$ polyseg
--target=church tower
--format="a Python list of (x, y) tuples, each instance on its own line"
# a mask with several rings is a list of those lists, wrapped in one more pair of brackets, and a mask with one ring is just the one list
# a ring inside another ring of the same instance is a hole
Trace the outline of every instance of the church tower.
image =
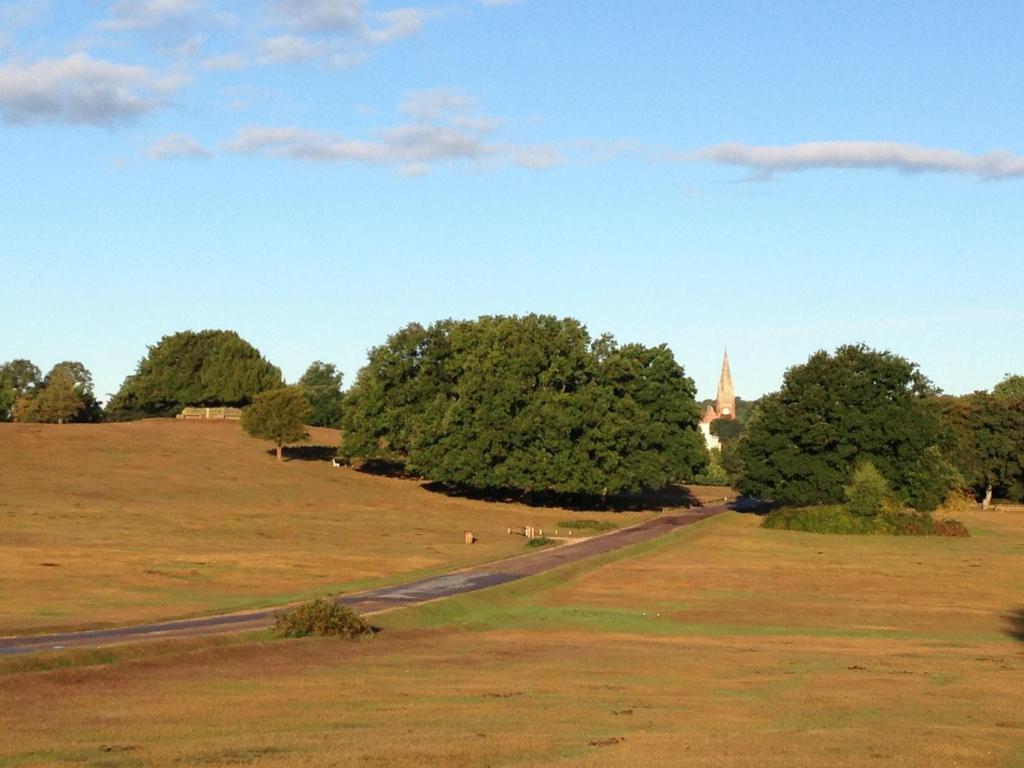
[(719, 382), (715, 409), (719, 418), (731, 419), (735, 419), (736, 415), (735, 393), (730, 371), (728, 355), (726, 350), (723, 359), (722, 369)]

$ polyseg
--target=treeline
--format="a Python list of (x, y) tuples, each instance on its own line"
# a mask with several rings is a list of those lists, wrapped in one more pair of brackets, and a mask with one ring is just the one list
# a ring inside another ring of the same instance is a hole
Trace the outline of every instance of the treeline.
[(793, 505), (834, 504), (843, 501), (856, 470), (870, 462), (902, 504), (921, 510), (932, 510), (952, 492), (965, 490), (978, 497), (1024, 500), (1024, 376), (1008, 376), (989, 391), (958, 397), (942, 395), (912, 361), (858, 344), (817, 352), (785, 373), (780, 390), (755, 401), (738, 401), (738, 419), (715, 421), (711, 430), (721, 438), (722, 452), (707, 453), (697, 427), (700, 413), (693, 382), (666, 346), (620, 345), (609, 335), (592, 338), (578, 320), (530, 315), (408, 325), (372, 351), (348, 393), (342, 394), (342, 374), (331, 364), (315, 361), (296, 384), (287, 389), (280, 371), (235, 332), (214, 330), (174, 333), (152, 346), (104, 409), (96, 400), (90, 373), (80, 362), (62, 361), (45, 375), (27, 359), (0, 364), (0, 420), (59, 422), (117, 420), (176, 415), (184, 406), (246, 406), (261, 397), (261, 432), (281, 445), (302, 431), (289, 421), (343, 428), (341, 455), (355, 462), (385, 462), (452, 488), (531, 494), (610, 496), (656, 490), (681, 481), (728, 482), (744, 493)]
[[(187, 406), (247, 406), (256, 395), (284, 387), (285, 383), (280, 370), (265, 359), (258, 350), (233, 331), (206, 330), (198, 332), (185, 331), (164, 337), (152, 346), (105, 407), (101, 407), (94, 394), (91, 374), (80, 361), (57, 364), (44, 378), (38, 368), (28, 360), (14, 360), (0, 365), (0, 420), (55, 423), (117, 421), (174, 416)], [(342, 407), (342, 375), (333, 364), (315, 361), (295, 385), (310, 404), (309, 423), (315, 426), (339, 427)]]

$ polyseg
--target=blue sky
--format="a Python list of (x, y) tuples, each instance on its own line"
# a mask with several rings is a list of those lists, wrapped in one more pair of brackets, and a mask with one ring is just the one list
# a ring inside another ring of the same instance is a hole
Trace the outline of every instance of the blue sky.
[(668, 343), (705, 396), (713, 396), (723, 349), (728, 347), (738, 394), (751, 398), (778, 388), (784, 370), (819, 349), (860, 341), (907, 356), (947, 392), (989, 388), (1007, 372), (1024, 372), (1024, 219), (1023, 9), (1019, 3), (639, 2), (457, 0), (420, 5), (352, 0), (81, 0), (0, 0), (0, 273), (3, 313), (0, 361), (27, 356), (45, 370), (60, 359), (79, 359), (93, 371), (99, 396), (113, 391), (159, 337), (185, 328), (235, 328), (294, 380), (315, 358), (338, 364), (350, 383), (370, 348), (410, 321), (529, 311), (572, 316), (625, 342)]

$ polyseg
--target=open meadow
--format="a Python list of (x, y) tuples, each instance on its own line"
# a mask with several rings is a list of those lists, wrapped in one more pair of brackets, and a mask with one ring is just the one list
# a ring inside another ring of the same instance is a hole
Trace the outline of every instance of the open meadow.
[[(312, 428), (309, 445), (324, 446), (320, 460), (294, 460), (279, 464), (267, 453), (270, 444), (247, 437), (237, 423), (149, 420), (131, 423), (91, 425), (0, 424), (0, 634), (122, 624), (276, 604), (320, 594), (375, 586), (524, 552), (524, 539), (506, 534), (509, 526), (535, 525), (550, 530), (561, 520), (580, 516), (563, 510), (480, 502), (426, 491), (418, 481), (377, 476), (335, 467), (321, 458), (339, 444), (338, 431)], [(644, 513), (622, 513), (607, 517), (624, 526), (649, 516)], [(474, 531), (478, 541), (470, 547), (464, 543), (464, 530)]]
[(652, 542), (502, 587), (373, 617), (383, 632), (356, 643), (321, 638), (279, 642), (263, 636), (194, 640), (108, 652), (107, 663), (89, 667), (97, 653), (0, 659), (0, 766), (40, 765), (481, 766), (547, 765), (584, 766), (1024, 766), (1024, 516), (976, 511), (964, 515), (972, 538), (833, 536), (761, 529), (754, 515), (728, 513)]

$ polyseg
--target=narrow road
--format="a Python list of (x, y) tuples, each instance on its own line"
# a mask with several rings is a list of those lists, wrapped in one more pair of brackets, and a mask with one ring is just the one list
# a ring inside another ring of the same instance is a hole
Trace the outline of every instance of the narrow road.
[[(679, 513), (661, 515), (631, 527), (487, 564), (403, 584), (339, 596), (337, 601), (351, 606), (363, 613), (370, 614), (500, 585), (598, 555), (658, 538), (680, 527), (687, 526), (734, 508), (727, 503), (712, 506), (692, 508)], [(0, 655), (6, 655), (76, 648), (94, 648), (146, 640), (209, 635), (265, 628), (271, 624), (280, 607), (252, 611), (123, 627), (44, 635), (0, 638)]]

